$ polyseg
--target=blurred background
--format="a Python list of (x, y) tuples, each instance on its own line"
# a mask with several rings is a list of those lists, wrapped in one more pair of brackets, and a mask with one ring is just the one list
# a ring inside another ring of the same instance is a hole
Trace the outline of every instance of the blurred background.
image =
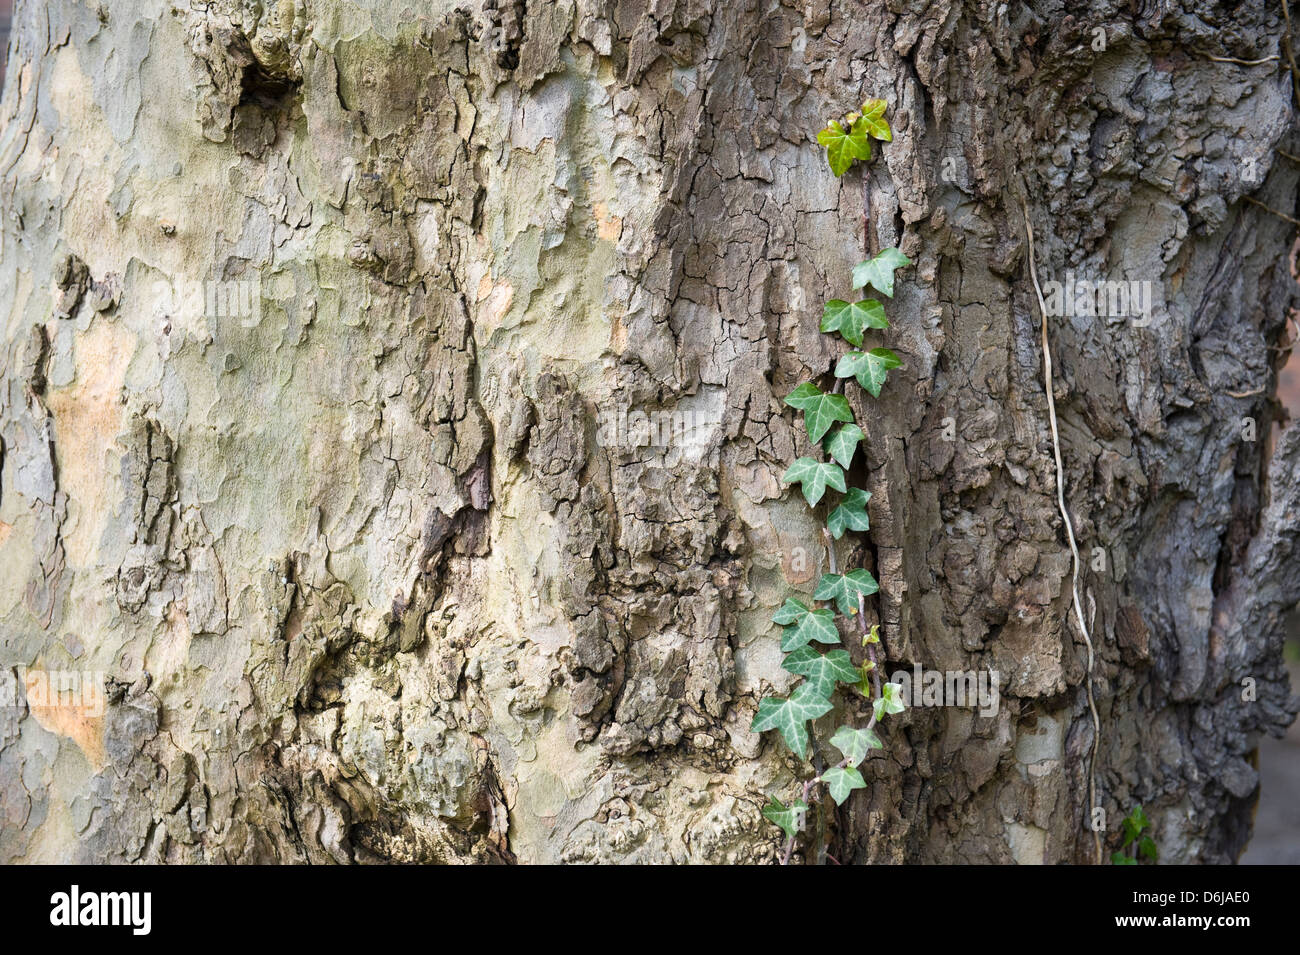
[[(1240, 860), (1242, 864), (1277, 864), (1300, 865), (1300, 719), (1291, 725), (1286, 737), (1282, 741), (1266, 737), (1260, 744), (1259, 765), (1261, 777), (1261, 795), (1251, 842)], [(1300, 689), (1300, 611), (1292, 611), (1286, 653), (1293, 693)]]
[[(1300, 864), (1300, 720), (1296, 720), (1282, 741), (1266, 737), (1261, 743), (1259, 754), (1261, 793), (1253, 838), (1241, 860), (1242, 864)], [(1300, 346), (1300, 317), (1293, 313), (1291, 352), (1279, 376), (1279, 401), (1293, 420), (1300, 419)], [(1293, 694), (1300, 691), (1300, 607), (1290, 615), (1286, 653)], [(1297, 276), (1300, 247), (1300, 242), (1292, 251), (1292, 273)]]
[(8, 51), (8, 42), (13, 0), (0, 0), (0, 85), (3, 84)]

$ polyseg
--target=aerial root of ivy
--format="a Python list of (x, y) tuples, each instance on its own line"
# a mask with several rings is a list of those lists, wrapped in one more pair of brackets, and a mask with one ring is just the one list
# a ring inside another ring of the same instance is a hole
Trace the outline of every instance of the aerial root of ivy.
[(1095, 858), (1097, 865), (1102, 863), (1101, 834), (1091, 822), (1091, 815), (1096, 806), (1095, 781), (1096, 761), (1099, 750), (1101, 727), (1093, 691), (1094, 647), (1083, 613), (1079, 590), (1080, 558), (1072, 522), (1065, 503), (1063, 464), (1053, 391), (1053, 365), (1048, 332), (1047, 308), (1037, 274), (1034, 238), (1028, 210), (1022, 194), (1020, 201), (1027, 237), (1029, 270), (1039, 305), (1044, 384), (1055, 463), (1055, 472), (1058, 507), (1063, 519), (1072, 556), (1072, 597), (1076, 620), (1087, 648), (1086, 693), (1094, 730), (1087, 771), (1089, 805), (1085, 814), (1093, 833)]

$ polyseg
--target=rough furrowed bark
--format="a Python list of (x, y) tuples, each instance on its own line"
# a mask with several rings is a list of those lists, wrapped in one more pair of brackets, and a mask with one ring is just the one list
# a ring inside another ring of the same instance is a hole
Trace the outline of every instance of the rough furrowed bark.
[[(1070, 620), (1071, 560), (1060, 516), (1021, 200), (1032, 216), (1040, 277), (1148, 281), (1149, 314), (1049, 318), (1067, 502), (1084, 560), (1080, 594), (1098, 655), (1090, 678), (1102, 725), (1093, 772), (1111, 846), (1124, 812), (1142, 802), (1166, 861), (1229, 861), (1244, 847), (1257, 788), (1253, 748), (1294, 718), (1281, 659), (1281, 616), (1300, 599), (1300, 431), (1273, 438), (1275, 362), (1295, 288), (1285, 253), (1296, 205), (1294, 103), (1278, 9), (1129, 4), (577, 2), (77, 2), (19, 2), (1, 118), (0, 665), (13, 704), (0, 710), (0, 859), (113, 861), (776, 862), (781, 834), (760, 816), (768, 792), (789, 796), (808, 768), (749, 728), (760, 695), (787, 688), (771, 611), (826, 567), (817, 523), (778, 478), (806, 443), (779, 399), (804, 378), (828, 381), (834, 350), (817, 319), (866, 252), (897, 243), (916, 261), (890, 307), (889, 343), (905, 360), (878, 403), (853, 407), (870, 449), (851, 476), (871, 493), (871, 533), (840, 555), (881, 578), (868, 612), (881, 623), (889, 670), (998, 671), (998, 711), (917, 705), (898, 717), (864, 770), (870, 788), (816, 811), (825, 845), (798, 844), (804, 862), (1091, 862), (1088, 780), (1093, 741), (1082, 635)], [(834, 178), (812, 136), (867, 95), (889, 99), (895, 138), (872, 164)], [(47, 706), (32, 680), (41, 673), (105, 674), (104, 706)]]

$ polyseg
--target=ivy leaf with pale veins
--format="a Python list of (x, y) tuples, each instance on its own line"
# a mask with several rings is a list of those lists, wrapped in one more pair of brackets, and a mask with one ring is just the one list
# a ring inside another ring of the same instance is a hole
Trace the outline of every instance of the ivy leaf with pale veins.
[(891, 682), (885, 682), (881, 689), (882, 696), (873, 701), (873, 712), (878, 723), (886, 714), (895, 714), (903, 711), (905, 706), (901, 698), (901, 686)]
[(850, 168), (854, 160), (868, 161), (871, 157), (871, 145), (868, 135), (869, 127), (859, 119), (847, 130), (837, 121), (831, 121), (817, 136), (817, 142), (826, 148), (829, 163), (834, 175), (839, 177)]
[(828, 394), (823, 392), (812, 383), (806, 382), (801, 384), (785, 398), (785, 404), (803, 411), (806, 430), (811, 441), (819, 442), (829, 428), (836, 422), (853, 422), (853, 416), (846, 397), (841, 394)]
[(827, 435), (823, 441), (823, 449), (846, 470), (850, 467), (857, 445), (865, 438), (865, 434), (861, 428), (854, 423), (849, 422), (841, 425)]
[(883, 118), (888, 104), (884, 99), (869, 99), (862, 104), (860, 123), (864, 124), (866, 132), (874, 139), (887, 142), (892, 141), (892, 132), (888, 121)]
[(840, 504), (829, 514), (828, 527), (835, 539), (840, 539), (845, 531), (866, 532), (869, 528), (869, 520), (865, 505), (871, 497), (870, 493), (856, 488), (850, 488)]
[(848, 352), (840, 358), (835, 369), (835, 375), (839, 378), (856, 377), (858, 383), (874, 397), (878, 397), (887, 377), (888, 370), (901, 367), (901, 361), (894, 352), (886, 348), (875, 348), (867, 352)]
[(779, 625), (787, 625), (795, 622), (811, 611), (811, 608), (796, 598), (787, 598), (785, 602), (773, 616), (772, 621)]
[(805, 677), (809, 684), (814, 685), (822, 696), (830, 697), (838, 683), (856, 683), (860, 672), (852, 663), (846, 650), (836, 649), (823, 654), (809, 646), (804, 646), (787, 655), (782, 665), (785, 670)]
[(815, 506), (823, 496), (828, 485), (841, 493), (846, 490), (844, 472), (836, 463), (824, 461), (819, 462), (809, 457), (801, 457), (796, 460), (785, 473), (782, 478), (783, 483), (799, 483), (805, 498), (810, 506)]
[(866, 783), (858, 769), (851, 767), (834, 766), (826, 771), (820, 778), (828, 787), (830, 794), (835, 801), (837, 805), (842, 805), (854, 789), (866, 788)]
[(897, 248), (889, 248), (883, 250), (871, 259), (858, 263), (853, 270), (853, 289), (870, 286), (888, 297), (893, 297), (894, 279), (894, 270), (912, 264), (910, 259)]
[(768, 697), (761, 700), (751, 727), (752, 732), (761, 732), (772, 729), (778, 730), (786, 744), (794, 754), (802, 758), (807, 754), (809, 740), (806, 722), (824, 715), (832, 709), (832, 703), (819, 693), (812, 684), (805, 682), (800, 684), (788, 698)]
[(860, 347), (863, 339), (863, 329), (868, 328), (884, 329), (890, 326), (885, 314), (883, 304), (873, 299), (866, 299), (853, 303), (835, 299), (825, 304), (820, 327), (821, 331), (826, 332), (838, 331), (843, 338), (855, 346)]
[(870, 596), (878, 591), (878, 584), (872, 575), (864, 569), (858, 568), (844, 575), (824, 574), (820, 579), (813, 597), (818, 600), (834, 600), (840, 612), (846, 614), (857, 614), (858, 596)]
[(840, 727), (832, 737), (830, 741), (846, 758), (850, 766), (858, 766), (872, 749), (883, 749), (882, 743), (871, 728), (858, 729), (845, 725)]
[(802, 819), (808, 808), (807, 804), (800, 799), (796, 799), (789, 807), (784, 806), (781, 802), (774, 797), (770, 797), (770, 802), (762, 811), (763, 816), (775, 824), (790, 838), (794, 838), (801, 827)]
[(841, 642), (839, 634), (834, 622), (834, 615), (829, 609), (810, 610), (793, 624), (785, 628), (781, 647), (783, 652), (789, 653), (807, 645), (813, 641), (825, 644), (836, 644)]

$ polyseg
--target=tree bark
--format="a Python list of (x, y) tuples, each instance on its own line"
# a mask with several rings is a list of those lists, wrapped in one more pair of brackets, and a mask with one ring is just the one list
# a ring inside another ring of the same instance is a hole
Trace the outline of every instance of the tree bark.
[[(759, 697), (787, 689), (772, 610), (827, 568), (817, 521), (779, 476), (808, 443), (781, 398), (806, 378), (827, 385), (840, 345), (817, 329), (823, 302), (850, 295), (850, 268), (872, 251), (898, 244), (917, 264), (900, 274), (885, 341), (905, 359), (877, 403), (852, 399), (870, 447), (851, 477), (872, 492), (869, 535), (848, 535), (837, 559), (875, 572), (887, 669), (998, 671), (998, 712), (916, 705), (887, 724), (859, 791), (841, 809), (822, 799), (794, 857), (803, 862), (1094, 862), (1092, 778), (1109, 851), (1131, 806), (1145, 806), (1164, 862), (1230, 862), (1249, 839), (1260, 735), (1279, 734), (1296, 714), (1281, 661), (1281, 617), (1300, 600), (1300, 428), (1283, 428), (1273, 396), (1296, 285), (1287, 262), (1296, 206), (1295, 94), (1281, 10), (1270, 5), (890, 3), (559, 0), (474, 3), (19, 0), (1, 118), (0, 661), (13, 703), (0, 712), (0, 860), (202, 862), (777, 862), (782, 834), (760, 816), (768, 794), (791, 798), (811, 768), (750, 726)], [(1022, 202), (1033, 227), (1038, 279), (1149, 281), (1150, 315), (1048, 317), (1065, 498), (1082, 558), (1078, 587), (1096, 661), (1072, 615), (1072, 559), (1062, 520)], [(818, 129), (871, 96), (888, 99), (895, 135), (874, 161), (835, 179), (813, 139)], [(103, 711), (35, 698), (33, 673), (105, 674)]]

